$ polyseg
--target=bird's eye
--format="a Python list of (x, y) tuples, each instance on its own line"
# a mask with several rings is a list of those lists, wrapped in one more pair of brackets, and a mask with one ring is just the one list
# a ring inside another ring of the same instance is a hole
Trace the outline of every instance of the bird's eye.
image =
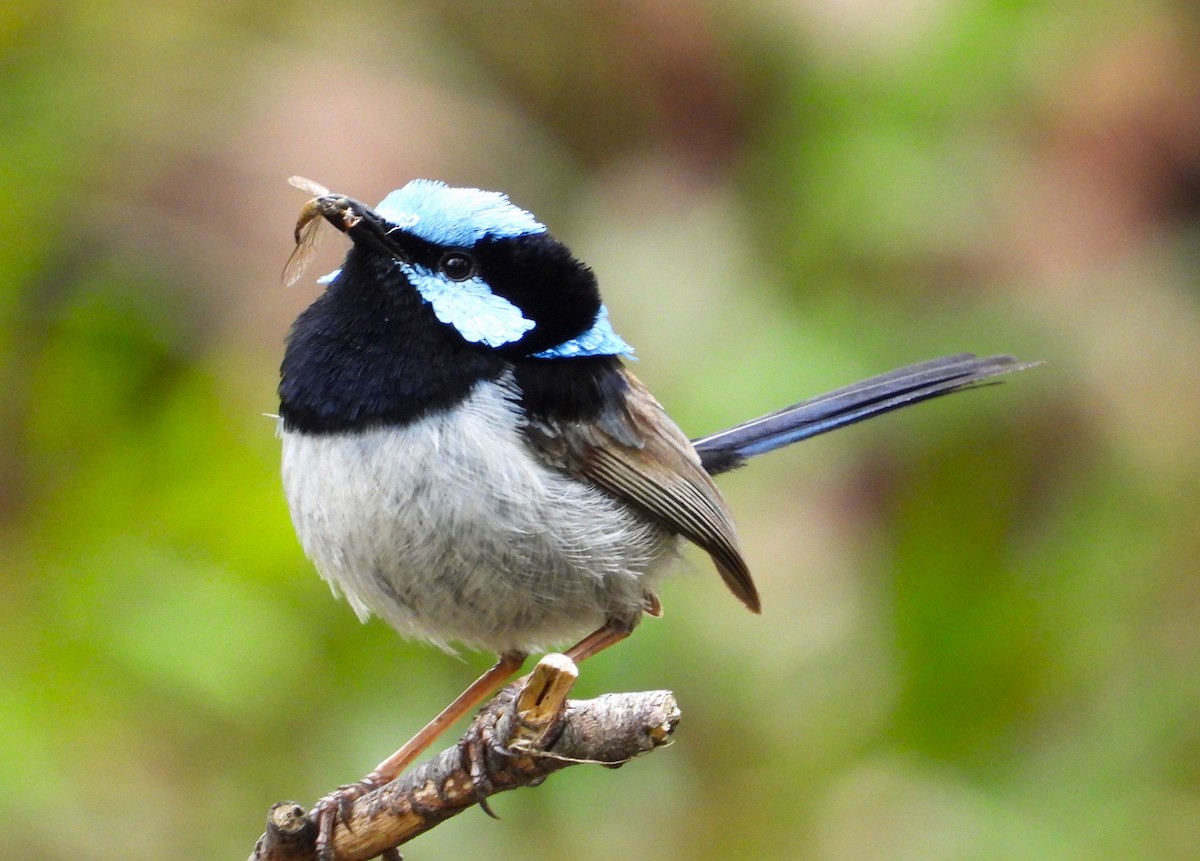
[(476, 266), (474, 260), (464, 252), (452, 251), (443, 255), (439, 263), (439, 268), (444, 275), (454, 281), (464, 281), (470, 278), (475, 274)]

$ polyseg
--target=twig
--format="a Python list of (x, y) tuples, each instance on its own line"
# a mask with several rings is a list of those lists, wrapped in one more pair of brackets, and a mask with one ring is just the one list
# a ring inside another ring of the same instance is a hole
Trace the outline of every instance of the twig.
[[(504, 689), (484, 707), (459, 743), (385, 786), (354, 801), (348, 822), (341, 822), (334, 831), (332, 843), (337, 861), (362, 861), (384, 854), (398, 858), (395, 848), (471, 806), (498, 792), (541, 784), (550, 773), (575, 764), (592, 763), (615, 767), (668, 742), (681, 716), (672, 693), (665, 691), (609, 694), (587, 701), (567, 701), (567, 696), (578, 674), (574, 663), (561, 654), (544, 657), (529, 676)], [(271, 807), (266, 832), (259, 840), (248, 861), (311, 861), (314, 857), (315, 826), (300, 804), (281, 802)]]

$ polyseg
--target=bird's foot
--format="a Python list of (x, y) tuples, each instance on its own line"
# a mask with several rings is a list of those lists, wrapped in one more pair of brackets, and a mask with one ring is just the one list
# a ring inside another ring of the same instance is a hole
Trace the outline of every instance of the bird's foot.
[(332, 840), (333, 832), (339, 821), (350, 827), (352, 807), (356, 800), (382, 786), (386, 783), (375, 771), (358, 782), (341, 786), (317, 800), (308, 814), (318, 827), (315, 848), (317, 861), (334, 861)]
[(488, 758), (490, 754), (512, 755), (511, 751), (501, 744), (496, 732), (496, 717), (487, 714), (486, 709), (479, 719), (475, 720), (458, 743), (458, 747), (463, 765), (468, 774), (476, 801), (485, 813), (495, 819), (500, 819), (488, 803), (488, 797), (493, 793), (494, 787), (491, 777), (491, 765)]

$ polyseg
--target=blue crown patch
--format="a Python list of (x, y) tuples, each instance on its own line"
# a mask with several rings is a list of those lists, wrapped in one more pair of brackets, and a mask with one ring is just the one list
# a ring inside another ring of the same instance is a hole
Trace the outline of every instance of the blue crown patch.
[(378, 214), (406, 232), (438, 245), (469, 247), (485, 238), (508, 238), (546, 232), (546, 227), (530, 213), (512, 204), (505, 194), (472, 188), (456, 188), (439, 181), (416, 179), (387, 195), (375, 210)]

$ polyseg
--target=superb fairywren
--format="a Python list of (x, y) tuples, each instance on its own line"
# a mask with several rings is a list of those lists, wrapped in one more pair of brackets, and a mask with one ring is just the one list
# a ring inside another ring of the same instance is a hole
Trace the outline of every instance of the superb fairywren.
[(881, 375), (691, 442), (621, 360), (633, 351), (613, 329), (592, 273), (533, 216), (498, 193), (415, 179), (372, 208), (297, 178), (292, 183), (313, 193), (296, 227), (297, 250), (284, 276), (295, 281), (322, 218), (353, 241), (342, 267), (321, 280), (326, 290), (293, 324), (282, 366), (280, 419), (285, 493), (299, 538), (321, 575), (364, 617), (376, 613), (403, 635), (494, 652), (502, 659), (417, 736), (358, 785), (325, 798), (318, 806), (324, 850), (339, 803), (393, 778), (452, 721), (475, 705), (517, 669), (529, 651), (582, 638), (568, 653), (578, 661), (629, 635), (644, 614), (659, 614), (658, 586), (682, 537), (706, 550), (732, 594), (756, 613), (761, 601), (738, 544), (732, 516), (712, 478), (759, 454), (910, 404), (959, 390), (1021, 367), (1012, 357), (949, 356)]

